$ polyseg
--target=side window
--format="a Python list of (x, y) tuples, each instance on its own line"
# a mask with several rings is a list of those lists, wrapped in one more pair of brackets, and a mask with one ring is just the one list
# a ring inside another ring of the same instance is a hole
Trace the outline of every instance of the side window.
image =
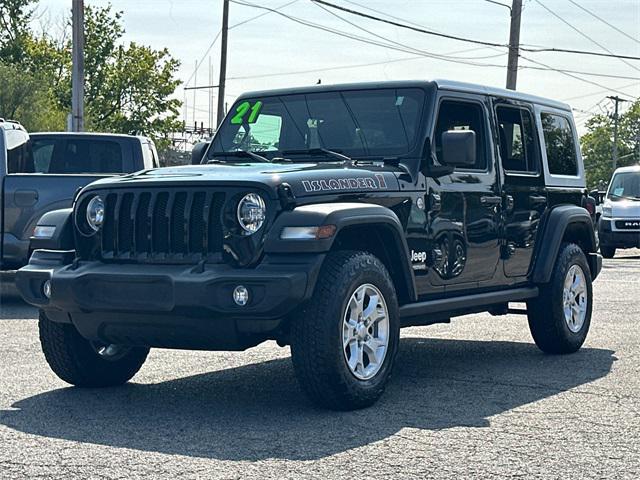
[(49, 170), (56, 142), (54, 139), (32, 139), (32, 146), (35, 168), (35, 172), (40, 173), (47, 173)]
[(150, 147), (152, 158), (152, 162), (153, 168), (159, 168), (160, 166), (157, 151), (154, 144), (150, 143), (149, 145)]
[(6, 129), (5, 135), (7, 154), (7, 171), (9, 174), (14, 173), (34, 173), (34, 164), (31, 145), (28, 134), (23, 131), (15, 129)]
[(575, 142), (572, 128), (568, 119), (562, 116), (548, 113), (541, 113), (541, 119), (545, 142), (549, 172), (553, 175), (561, 175), (576, 176), (578, 173), (577, 154), (575, 146)]
[(531, 173), (536, 174), (540, 172), (540, 164), (538, 151), (536, 144), (532, 114), (526, 109), (500, 106), (496, 110), (498, 125), (499, 146), (502, 164), (505, 171), (516, 173)]
[(120, 144), (117, 142), (106, 140), (84, 139), (68, 139), (60, 149), (55, 149), (48, 172), (54, 174), (110, 173), (121, 173), (123, 169), (122, 150)]
[(147, 143), (142, 143), (143, 165), (144, 169), (150, 169), (154, 168), (154, 160), (152, 150), (149, 144)]
[(442, 134), (451, 130), (471, 130), (475, 132), (476, 136), (476, 164), (468, 169), (475, 170), (487, 170), (486, 137), (486, 126), (485, 117), (482, 106), (478, 104), (469, 102), (446, 100), (441, 103), (435, 130), (435, 146), (437, 159), (442, 165)]

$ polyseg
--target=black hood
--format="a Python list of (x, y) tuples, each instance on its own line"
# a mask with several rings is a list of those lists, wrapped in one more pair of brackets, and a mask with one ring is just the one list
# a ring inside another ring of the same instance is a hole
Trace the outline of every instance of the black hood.
[(196, 185), (200, 184), (255, 188), (267, 190), (272, 198), (277, 198), (276, 188), (282, 184), (288, 184), (296, 197), (334, 193), (347, 193), (399, 191), (399, 184), (395, 172), (400, 170), (392, 166), (379, 167), (371, 166), (347, 166), (331, 162), (316, 163), (277, 164), (255, 163), (241, 163), (171, 167), (159, 169), (143, 171), (123, 176), (99, 180), (87, 186), (87, 190), (100, 189), (141, 187)]

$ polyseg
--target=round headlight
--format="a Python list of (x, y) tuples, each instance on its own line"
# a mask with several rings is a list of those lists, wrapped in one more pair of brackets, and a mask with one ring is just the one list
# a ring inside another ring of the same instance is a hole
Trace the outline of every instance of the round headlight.
[(97, 232), (102, 225), (104, 221), (104, 216), (105, 212), (104, 203), (100, 196), (96, 196), (91, 199), (87, 205), (86, 214), (86, 219), (88, 226), (93, 230)]
[(237, 218), (240, 225), (248, 234), (252, 234), (259, 230), (262, 226), (266, 217), (266, 210), (265, 203), (261, 196), (251, 192), (243, 197), (238, 204), (237, 211)]

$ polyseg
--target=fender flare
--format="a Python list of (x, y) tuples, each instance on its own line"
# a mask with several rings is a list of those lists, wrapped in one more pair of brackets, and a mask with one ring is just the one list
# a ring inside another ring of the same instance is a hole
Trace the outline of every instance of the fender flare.
[(540, 241), (537, 246), (534, 267), (532, 273), (532, 281), (537, 284), (549, 282), (565, 234), (570, 225), (583, 226), (588, 233), (582, 244), (585, 251), (593, 279), (599, 274), (599, 270), (597, 250), (592, 218), (586, 209), (573, 205), (561, 205), (552, 209), (549, 213), (539, 237)]
[(44, 226), (55, 227), (54, 235), (50, 238), (37, 238), (32, 236), (30, 239), (30, 250), (33, 251), (37, 249), (58, 250), (74, 250), (73, 221), (73, 208), (66, 208), (64, 209), (54, 210), (46, 213), (37, 221), (36, 226)]
[[(264, 248), (265, 253), (325, 253), (330, 251), (336, 239), (347, 228), (356, 228), (360, 226), (375, 226), (382, 229), (393, 238), (392, 245), (384, 245), (393, 252), (393, 258), (401, 272), (403, 281), (407, 288), (407, 297), (414, 301), (418, 298), (413, 271), (410, 260), (408, 247), (401, 222), (393, 211), (385, 207), (376, 204), (354, 203), (346, 202), (344, 203), (329, 203), (305, 205), (281, 213), (273, 224), (265, 241)], [(283, 228), (291, 226), (319, 227), (326, 225), (336, 225), (336, 231), (334, 235), (326, 239), (282, 240), (280, 236)]]

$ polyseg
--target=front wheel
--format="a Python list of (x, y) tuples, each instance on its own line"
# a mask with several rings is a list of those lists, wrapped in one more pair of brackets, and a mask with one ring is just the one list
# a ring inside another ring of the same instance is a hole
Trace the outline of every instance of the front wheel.
[(577, 244), (567, 243), (562, 245), (549, 283), (540, 287), (540, 293), (538, 297), (528, 303), (528, 319), (531, 332), (536, 345), (546, 353), (562, 354), (576, 352), (585, 341), (590, 325), (592, 310), (592, 281), (589, 267), (584, 253)]
[(397, 298), (392, 280), (384, 264), (377, 257), (365, 252), (342, 251), (330, 253), (325, 261), (312, 298), (291, 322), (291, 344), (292, 358), (296, 375), (303, 389), (314, 403), (324, 407), (339, 410), (351, 410), (370, 406), (381, 396), (389, 379), (399, 340), (399, 315)]
[(81, 387), (106, 387), (124, 384), (136, 374), (145, 361), (150, 348), (124, 346), (91, 342), (80, 335), (75, 327), (71, 324), (53, 322), (41, 310), (39, 318), (39, 330), (41, 346), (47, 362), (56, 375), (65, 382)]

